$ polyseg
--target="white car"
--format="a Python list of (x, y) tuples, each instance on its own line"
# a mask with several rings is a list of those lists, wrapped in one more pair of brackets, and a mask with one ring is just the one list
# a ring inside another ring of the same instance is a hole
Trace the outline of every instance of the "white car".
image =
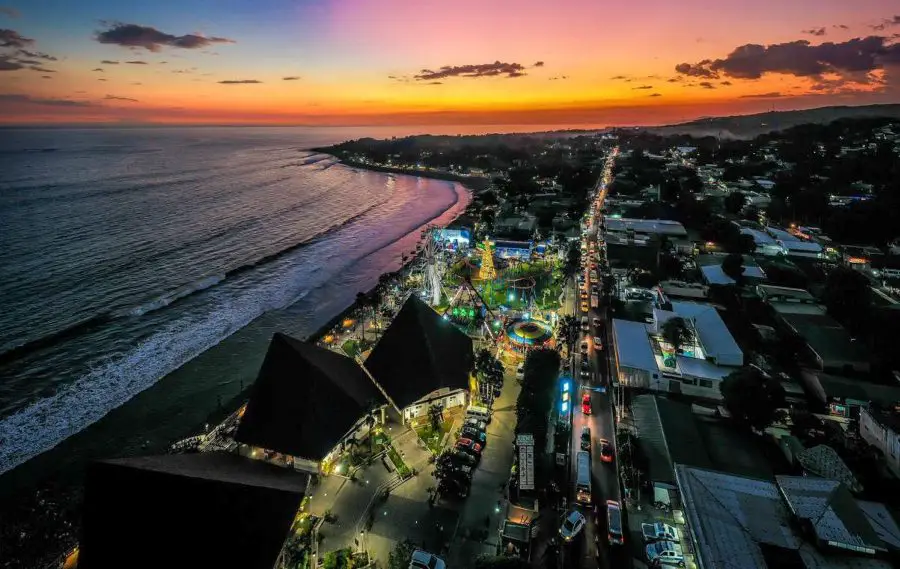
[(642, 524), (642, 532), (644, 539), (648, 542), (664, 540), (674, 542), (680, 542), (678, 529), (662, 522), (656, 522), (654, 523), (646, 523)]
[(563, 540), (570, 543), (583, 529), (586, 523), (585, 516), (576, 510), (573, 510), (568, 514), (559, 530), (559, 533)]
[(648, 563), (651, 567), (665, 565), (682, 567), (686, 566), (683, 551), (680, 545), (669, 541), (659, 541), (646, 546), (645, 551), (647, 557)]
[(442, 559), (430, 553), (418, 549), (413, 552), (410, 564), (408, 569), (446, 569), (446, 564)]

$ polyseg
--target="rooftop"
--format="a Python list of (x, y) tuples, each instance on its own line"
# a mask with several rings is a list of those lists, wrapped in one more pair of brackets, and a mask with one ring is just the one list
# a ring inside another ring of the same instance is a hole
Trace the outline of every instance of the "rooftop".
[(782, 313), (781, 316), (795, 332), (801, 336), (815, 353), (826, 362), (833, 360), (848, 362), (854, 362), (869, 363), (869, 356), (864, 343), (853, 340), (847, 330), (831, 317), (826, 314)]
[(638, 432), (638, 442), (649, 463), (648, 472), (650, 481), (675, 485), (675, 463), (706, 468), (712, 467), (712, 461), (706, 452), (704, 442), (696, 426), (690, 406), (653, 395), (639, 395), (633, 399), (632, 408)]
[(663, 220), (657, 219), (653, 220), (626, 218), (614, 218), (610, 217), (605, 220), (607, 232), (623, 232), (627, 230), (633, 230), (637, 233), (654, 234), (673, 236), (686, 236), (687, 232), (681, 223), (673, 220)]
[(613, 327), (618, 364), (621, 367), (627, 367), (646, 370), (656, 373), (658, 368), (648, 337), (647, 327), (645, 323), (617, 319), (613, 319)]
[(798, 461), (805, 470), (819, 477), (839, 481), (853, 492), (861, 492), (863, 488), (851, 471), (834, 449), (826, 445), (819, 445), (800, 451), (797, 455)]
[(718, 366), (704, 359), (689, 357), (681, 355), (676, 355), (676, 369), (681, 374), (693, 377), (715, 380), (722, 380), (734, 370), (733, 368), (723, 367)]
[(691, 320), (706, 354), (714, 357), (719, 365), (743, 365), (743, 353), (738, 346), (714, 305), (689, 302), (672, 301), (673, 311), (683, 318)]

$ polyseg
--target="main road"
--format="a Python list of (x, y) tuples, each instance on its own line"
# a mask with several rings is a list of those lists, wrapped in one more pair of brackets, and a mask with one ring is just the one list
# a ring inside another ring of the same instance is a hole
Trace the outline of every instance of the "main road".
[[(581, 435), (583, 427), (589, 427), (591, 432), (592, 506), (576, 505), (588, 520), (582, 537), (563, 549), (563, 567), (584, 569), (631, 567), (631, 558), (624, 546), (610, 546), (608, 539), (606, 505), (608, 499), (622, 504), (617, 473), (617, 460), (607, 463), (601, 461), (599, 439), (605, 439), (615, 446), (615, 426), (609, 361), (606, 354), (612, 349), (608, 333), (607, 308), (599, 292), (600, 306), (583, 311), (579, 303), (575, 310), (576, 319), (588, 318), (588, 331), (583, 333), (581, 342), (587, 342), (587, 352), (579, 354), (578, 359), (588, 359), (591, 372), (589, 378), (582, 378), (579, 392), (573, 408), (570, 471), (569, 503), (574, 504), (574, 486), (577, 475), (577, 452), (581, 450)], [(606, 197), (609, 174), (617, 153), (615, 149), (608, 158), (591, 207), (587, 241), (587, 256), (592, 249), (596, 253), (585, 261), (585, 288), (590, 296), (591, 286), (596, 284), (602, 294), (602, 287), (598, 278), (594, 283), (590, 277), (591, 267), (595, 262), (599, 278), (601, 261), (605, 261), (605, 249), (598, 244), (597, 237), (602, 216), (600, 210)], [(590, 397), (590, 414), (584, 414), (581, 403), (584, 393)], [(579, 376), (580, 364), (572, 373)], [(623, 533), (628, 534), (623, 517)], [(599, 338), (601, 345), (596, 344), (594, 337)]]

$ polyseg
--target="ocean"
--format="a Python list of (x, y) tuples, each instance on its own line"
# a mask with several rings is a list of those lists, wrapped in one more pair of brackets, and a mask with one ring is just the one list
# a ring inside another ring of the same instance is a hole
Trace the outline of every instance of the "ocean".
[(304, 339), (348, 306), (358, 293), (374, 287), (380, 274), (399, 268), (402, 254), (413, 250), (426, 223), (446, 224), (468, 205), (468, 191), (452, 182), (364, 171), (341, 165), (332, 157), (305, 149), (379, 132), (347, 129), (283, 128), (174, 127), (170, 128), (6, 129), (0, 132), (0, 474), (15, 484), (95, 458), (161, 451), (251, 384), (275, 330)]

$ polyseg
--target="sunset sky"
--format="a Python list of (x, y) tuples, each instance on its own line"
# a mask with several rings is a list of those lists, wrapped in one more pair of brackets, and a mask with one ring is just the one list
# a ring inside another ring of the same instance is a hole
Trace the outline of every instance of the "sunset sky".
[(612, 125), (678, 122), (704, 116), (825, 106), (900, 102), (900, 4), (893, 0), (643, 0), (611, 2), (600, 0), (177, 0), (130, 2), (117, 0), (0, 0), (0, 123), (169, 123), (359, 125)]

